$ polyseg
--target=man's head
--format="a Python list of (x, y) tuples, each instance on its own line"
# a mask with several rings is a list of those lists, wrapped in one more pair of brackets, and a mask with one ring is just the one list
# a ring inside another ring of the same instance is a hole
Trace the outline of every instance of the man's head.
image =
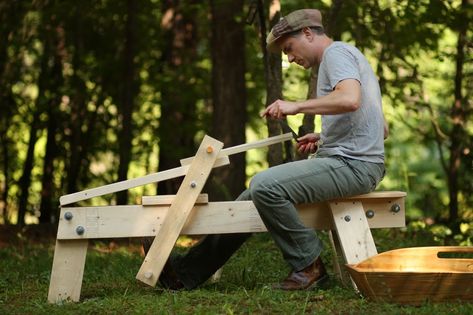
[(268, 50), (272, 52), (278, 52), (282, 51), (287, 54), (290, 62), (295, 62), (304, 67), (308, 68), (314, 65), (315, 59), (319, 59), (318, 53), (313, 51), (315, 47), (309, 47), (314, 41), (316, 35), (323, 35), (322, 17), (320, 11), (313, 9), (303, 9), (295, 11), (284, 17), (273, 27), (266, 40)]

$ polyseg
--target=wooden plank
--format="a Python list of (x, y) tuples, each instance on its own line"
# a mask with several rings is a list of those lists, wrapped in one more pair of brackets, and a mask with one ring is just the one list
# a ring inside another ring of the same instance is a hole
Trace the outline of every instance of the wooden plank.
[(56, 240), (56, 244), (55, 248), (49, 288), (48, 299), (49, 303), (61, 303), (67, 301), (79, 302), (86, 256), (88, 244), (88, 240)]
[[(171, 205), (171, 204), (175, 198), (176, 195), (159, 195), (155, 196), (142, 196), (142, 202), (141, 202), (143, 206), (156, 205)], [(208, 194), (200, 194), (196, 200), (196, 204), (204, 204), (208, 203)]]
[(151, 286), (155, 286), (158, 280), (160, 274), (183, 227), (187, 220), (216, 160), (219, 153), (224, 144), (210, 137), (205, 136), (198, 150), (194, 160), (192, 162), (187, 173), (165, 218), (160, 230), (156, 236), (152, 244), (136, 277), (140, 281)]
[[(160, 229), (169, 209), (169, 205), (152, 206), (132, 205), (124, 206), (76, 207), (65, 207), (61, 209), (60, 223), (58, 229), (58, 239), (141, 237), (148, 237), (155, 236)], [(264, 232), (266, 229), (252, 201), (231, 201), (229, 202), (211, 202), (194, 207), (192, 219), (184, 225), (180, 234), (193, 235), (250, 232)], [(368, 222), (370, 228), (405, 227), (404, 204), (404, 199), (381, 199), (375, 198), (362, 200), (363, 207), (366, 212), (369, 208), (375, 214)], [(310, 204), (298, 205), (299, 214), (305, 225), (320, 230), (334, 229), (332, 215), (327, 203)], [(76, 231), (77, 225), (85, 228), (84, 235), (77, 235)], [(399, 204), (402, 211), (395, 213), (391, 209), (393, 204)], [(70, 212), (72, 219), (66, 221), (65, 212)]]
[(341, 282), (344, 283), (344, 279), (340, 265), (340, 255), (342, 255), (339, 241), (336, 235), (332, 230), (328, 230), (329, 241), (331, 245), (332, 251), (332, 257), (334, 272), (338, 277)]
[(339, 199), (334, 199), (334, 201), (339, 200), (358, 200), (373, 199), (373, 198), (377, 199), (398, 198), (403, 198), (407, 196), (407, 192), (397, 191), (374, 191), (376, 192), (371, 192), (367, 194), (357, 195), (348, 197), (344, 197)]
[[(231, 155), (248, 151), (248, 150), (263, 147), (293, 139), (292, 133), (286, 133), (284, 134), (275, 136), (265, 139), (260, 140), (231, 147), (225, 148), (219, 153), (219, 157), (222, 157)], [(187, 165), (191, 163), (194, 157), (188, 157), (190, 158), (180, 159), (181, 165)]]
[[(183, 166), (163, 171), (151, 174), (141, 177), (118, 182), (70, 194), (60, 197), (60, 204), (61, 206), (103, 195), (125, 190), (144, 185), (158, 182), (178, 177), (183, 176), (188, 172), (189, 165)], [(213, 167), (217, 167), (230, 164), (228, 157), (222, 157), (217, 159)]]
[(375, 245), (361, 201), (338, 201), (336, 202), (330, 202), (329, 206), (332, 212), (335, 228), (346, 263), (351, 264), (357, 263), (361, 261), (377, 254), (377, 251)]

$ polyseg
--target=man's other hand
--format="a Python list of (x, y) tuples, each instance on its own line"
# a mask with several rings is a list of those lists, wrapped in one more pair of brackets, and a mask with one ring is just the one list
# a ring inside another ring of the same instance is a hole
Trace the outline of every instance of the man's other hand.
[(297, 149), (301, 154), (305, 154), (314, 153), (316, 152), (318, 146), (318, 142), (320, 139), (320, 134), (318, 133), (310, 133), (298, 138)]

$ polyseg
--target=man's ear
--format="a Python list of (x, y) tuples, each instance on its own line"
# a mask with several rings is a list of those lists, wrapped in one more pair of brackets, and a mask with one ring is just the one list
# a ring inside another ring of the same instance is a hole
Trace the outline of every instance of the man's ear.
[(314, 37), (314, 33), (313, 32), (309, 27), (306, 27), (302, 29), (302, 32), (307, 39), (311, 42), (312, 41)]

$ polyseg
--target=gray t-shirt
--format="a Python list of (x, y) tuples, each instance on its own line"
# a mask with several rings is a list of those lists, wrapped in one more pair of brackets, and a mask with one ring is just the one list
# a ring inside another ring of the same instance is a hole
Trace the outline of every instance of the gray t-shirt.
[(377, 163), (384, 163), (384, 122), (382, 110), (382, 100), (378, 81), (369, 63), (360, 51), (355, 47), (342, 42), (335, 42), (325, 49), (318, 73), (317, 96), (320, 97), (331, 93), (339, 82), (346, 79), (354, 79), (359, 81), (361, 86), (361, 105), (359, 109), (353, 112), (334, 115), (322, 115), (322, 126), (321, 139), (323, 143), (317, 151), (317, 156), (328, 156), (339, 155), (354, 159)]

